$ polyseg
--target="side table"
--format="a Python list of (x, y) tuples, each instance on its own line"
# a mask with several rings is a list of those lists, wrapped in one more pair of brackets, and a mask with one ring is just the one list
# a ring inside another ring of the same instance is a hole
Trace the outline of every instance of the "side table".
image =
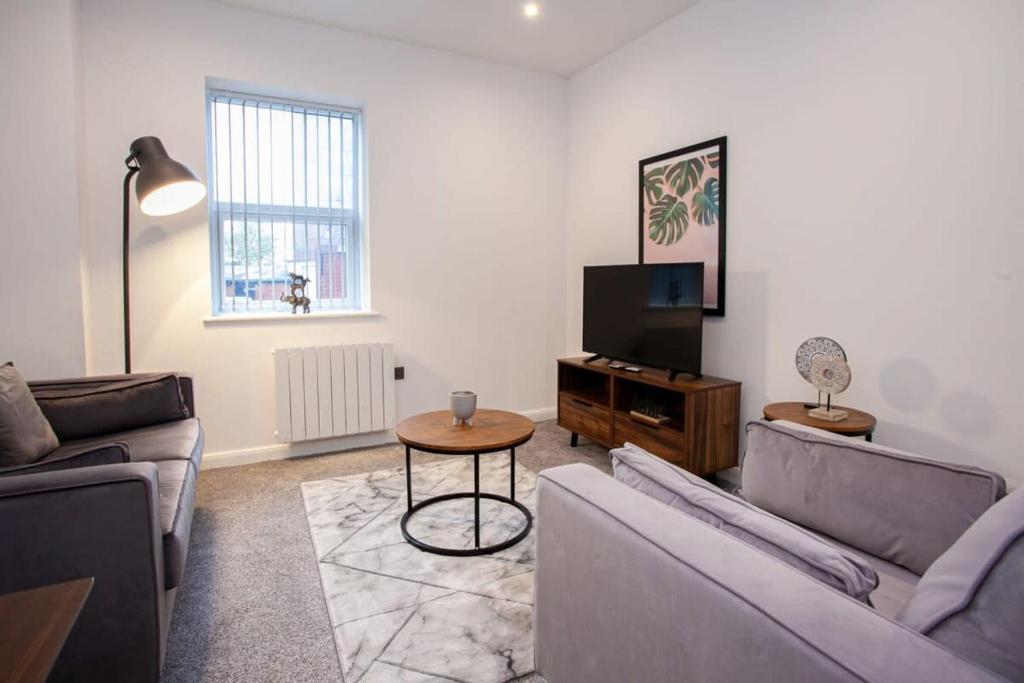
[(847, 407), (833, 405), (832, 408), (846, 411), (849, 415), (846, 419), (836, 422), (823, 420), (809, 416), (807, 404), (800, 402), (782, 402), (766, 405), (763, 409), (764, 418), (770, 421), (779, 420), (784, 420), (850, 437), (864, 436), (866, 441), (871, 442), (877, 421), (874, 416), (866, 412)]

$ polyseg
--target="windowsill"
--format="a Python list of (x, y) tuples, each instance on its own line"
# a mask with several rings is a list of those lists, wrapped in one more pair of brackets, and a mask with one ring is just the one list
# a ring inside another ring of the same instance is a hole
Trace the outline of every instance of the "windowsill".
[(306, 314), (298, 313), (294, 314), (288, 313), (246, 313), (214, 315), (204, 316), (203, 321), (204, 325), (213, 325), (237, 323), (267, 322), (280, 323), (288, 323), (300, 320), (317, 320), (367, 318), (381, 317), (381, 313), (371, 310), (340, 310), (336, 311), (317, 311)]

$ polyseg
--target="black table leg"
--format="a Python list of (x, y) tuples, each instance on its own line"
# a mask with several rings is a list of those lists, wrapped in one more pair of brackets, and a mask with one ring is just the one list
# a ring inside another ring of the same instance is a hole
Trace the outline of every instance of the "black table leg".
[(577, 447), (578, 445), (578, 433), (574, 432), (571, 433), (570, 446), (573, 447)]
[(480, 498), (479, 475), (479, 454), (474, 454), (474, 497), (475, 519), (475, 542), (476, 548), (480, 548)]
[(406, 449), (406, 468), (407, 490), (407, 510), (411, 510), (413, 504), (412, 495), (411, 472), (411, 448), (407, 444)]
[(515, 501), (515, 447), (510, 448), (510, 498)]
[(865, 435), (865, 440), (868, 442), (873, 442), (873, 438), (871, 433), (869, 433)]

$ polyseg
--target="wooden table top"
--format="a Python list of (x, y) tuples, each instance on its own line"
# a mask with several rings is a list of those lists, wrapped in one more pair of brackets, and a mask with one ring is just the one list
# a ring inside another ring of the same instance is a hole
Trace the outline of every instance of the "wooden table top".
[(808, 409), (803, 402), (782, 402), (766, 405), (763, 410), (764, 417), (769, 420), (784, 420), (825, 430), (834, 433), (850, 436), (865, 436), (872, 433), (876, 426), (876, 417), (866, 412), (843, 406), (833, 405), (832, 409), (845, 410), (849, 415), (846, 419), (836, 422), (832, 422), (808, 416)]
[(452, 412), (448, 410), (428, 412), (405, 419), (396, 427), (396, 437), (404, 444), (424, 451), (458, 455), (493, 452), (507, 449), (524, 443), (532, 437), (535, 428), (534, 421), (519, 414), (500, 410), (479, 409), (473, 416), (471, 425), (452, 425)]
[(10, 683), (43, 683), (47, 678), (92, 588), (94, 580), (90, 577), (33, 589), (0, 595), (0, 680)]

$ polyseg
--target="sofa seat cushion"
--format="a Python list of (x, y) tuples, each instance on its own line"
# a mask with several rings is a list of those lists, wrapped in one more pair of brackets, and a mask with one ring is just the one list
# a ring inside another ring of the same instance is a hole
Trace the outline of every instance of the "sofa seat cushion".
[(858, 600), (867, 602), (869, 594), (878, 586), (878, 577), (870, 565), (859, 557), (845, 552), (794, 524), (770, 514), (629, 443), (612, 451), (614, 478), (641, 492), (741, 540), (784, 563)]
[(966, 657), (1014, 681), (1024, 681), (1024, 541), (1024, 488), (1019, 488), (991, 507), (928, 569), (910, 598), (897, 616), (897, 620)]
[(158, 469), (159, 485), (159, 514), (163, 540), (165, 589), (173, 588), (179, 585), (183, 574), (187, 552), (193, 511), (196, 482), (196, 476), (189, 460), (163, 460), (155, 463)]
[(197, 417), (127, 431), (119, 432), (68, 442), (62, 447), (70, 448), (103, 443), (116, 442), (125, 444), (129, 449), (131, 462), (157, 462), (167, 460), (184, 460), (192, 462), (195, 472), (198, 473), (202, 457), (203, 436), (201, 426)]
[(902, 567), (879, 557), (871, 555), (859, 549), (841, 542), (833, 538), (817, 534), (825, 541), (851, 554), (859, 557), (872, 567), (878, 576), (878, 586), (870, 595), (870, 602), (878, 612), (890, 618), (894, 618), (913, 593), (921, 577)]

